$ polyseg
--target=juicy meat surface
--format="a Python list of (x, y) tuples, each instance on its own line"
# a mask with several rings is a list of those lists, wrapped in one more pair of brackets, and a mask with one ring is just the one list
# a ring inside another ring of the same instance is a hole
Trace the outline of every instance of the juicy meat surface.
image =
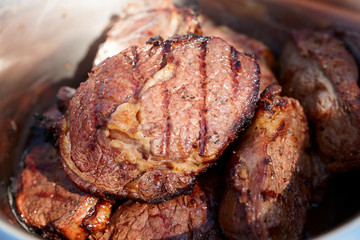
[(159, 0), (163, 3), (156, 4), (152, 3), (149, 5), (154, 7), (152, 8), (148, 8), (142, 11), (138, 11), (135, 13), (125, 14), (125, 16), (121, 16), (108, 33), (106, 41), (100, 46), (94, 61), (95, 66), (105, 59), (112, 56), (133, 45), (143, 45), (150, 37), (157, 36), (161, 36), (164, 40), (176, 34), (181, 35), (185, 35), (191, 33), (200, 34), (199, 24), (194, 14), (193, 10), (187, 7), (180, 7), (176, 6), (170, 1)]
[[(94, 233), (103, 229), (110, 217), (111, 207), (110, 203), (85, 194), (78, 190), (67, 177), (63, 169), (60, 157), (55, 147), (51, 144), (43, 141), (43, 133), (36, 128), (37, 133), (31, 141), (32, 145), (29, 149), (24, 161), (24, 167), (16, 180), (14, 188), (15, 205), (20, 218), (30, 227), (40, 230), (43, 237), (51, 237), (56, 239), (59, 236), (77, 240), (86, 239), (89, 233)], [(58, 111), (51, 109), (46, 115), (48, 120), (61, 115)]]
[(212, 170), (212, 173), (207, 173), (202, 176), (194, 188), (192, 193), (188, 195), (183, 195), (171, 200), (157, 204), (141, 203), (130, 200), (119, 207), (111, 218), (110, 223), (105, 230), (105, 234), (95, 239), (103, 240), (112, 239), (187, 239), (191, 240), (200, 239), (198, 240), (207, 239), (211, 240), (220, 239), (224, 239), (218, 221), (218, 204), (220, 199), (222, 183), (221, 180), (222, 176)]
[(332, 170), (343, 170), (360, 166), (360, 91), (358, 83), (358, 68), (353, 58), (344, 46), (342, 42), (333, 37), (331, 33), (326, 32), (303, 31), (293, 32), (292, 39), (284, 48), (281, 58), (281, 75), (280, 79), (284, 87), (284, 94), (291, 96), (299, 100), (304, 107), (306, 113), (310, 121), (315, 128), (316, 140), (319, 150), (329, 159)]
[(260, 82), (260, 89), (259, 93), (263, 92), (267, 86), (277, 83), (277, 79), (271, 69), (275, 67), (275, 57), (271, 51), (266, 45), (259, 41), (255, 39), (249, 37), (244, 34), (239, 33), (233, 30), (226, 26), (221, 26), (217, 25), (205, 16), (201, 16), (199, 20), (203, 34), (203, 35), (208, 36), (215, 36), (221, 38), (234, 47), (237, 51), (246, 53), (253, 54), (258, 61), (260, 68), (261, 73)]
[(108, 195), (119, 197), (128, 197), (152, 202), (162, 200), (177, 195), (192, 185), (195, 176), (210, 166), (220, 155), (252, 116), (258, 98), (259, 68), (255, 60), (250, 55), (239, 53), (221, 39), (192, 35), (176, 36), (164, 42), (161, 38), (151, 38), (145, 45), (131, 47), (94, 68), (88, 80), (80, 85), (71, 101), (66, 115), (62, 120), (59, 144), (66, 173), (78, 187), (101, 196)]
[(264, 92), (258, 103), (258, 109), (250, 126), (244, 133), (236, 144), (232, 157), (230, 158), (227, 175), (227, 188), (220, 205), (219, 220), (222, 228), (226, 236), (231, 239), (300, 239), (305, 221), (306, 212), (308, 205), (308, 185), (307, 181), (311, 172), (311, 162), (305, 151), (309, 144), (309, 137), (306, 116), (301, 106), (297, 100), (289, 98), (277, 96), (280, 86), (273, 85)]

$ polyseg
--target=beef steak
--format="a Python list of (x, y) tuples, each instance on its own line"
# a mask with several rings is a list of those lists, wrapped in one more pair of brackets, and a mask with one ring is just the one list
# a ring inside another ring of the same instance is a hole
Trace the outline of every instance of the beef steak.
[[(16, 209), (22, 221), (36, 231), (40, 229), (40, 233), (43, 237), (57, 239), (64, 237), (68, 239), (75, 239), (79, 240), (86, 239), (88, 235), (104, 229), (110, 217), (112, 204), (108, 201), (102, 201), (95, 197), (86, 194), (77, 189), (67, 177), (64, 171), (58, 151), (52, 144), (44, 141), (44, 131), (41, 131), (39, 126), (34, 129), (34, 135), (27, 153), (24, 160), (24, 167), (16, 179), (14, 186), (14, 193)], [(46, 123), (43, 127), (47, 128), (51, 120), (54, 123), (55, 118), (61, 115), (54, 107), (45, 113)]]
[(259, 106), (253, 122), (241, 137), (237, 143), (229, 163), (229, 168), (226, 176), (227, 180), (227, 188), (220, 205), (219, 218), (221, 226), (226, 236), (231, 239), (300, 239), (303, 228), (309, 199), (308, 193), (310, 186), (311, 162), (306, 150), (309, 145), (309, 135), (306, 117), (302, 107), (297, 100), (289, 98), (277, 96), (279, 88), (274, 85), (264, 91), (259, 102)]
[(106, 60), (94, 68), (87, 81), (81, 84), (71, 101), (66, 115), (62, 118), (59, 142), (65, 170), (72, 181), (79, 187), (89, 192), (102, 196), (128, 197), (151, 202), (167, 199), (180, 193), (191, 186), (196, 175), (209, 167), (220, 155), (252, 116), (258, 98), (259, 84), (259, 66), (250, 55), (240, 53), (221, 39), (192, 35), (176, 36), (164, 41), (159, 37), (150, 38), (145, 45), (131, 47)]
[(320, 151), (328, 158), (330, 167), (335, 171), (341, 171), (355, 167), (360, 167), (360, 89), (358, 83), (358, 69), (354, 59), (340, 40), (336, 39), (331, 32), (316, 32), (304, 30), (302, 31), (294, 31), (291, 39), (284, 48), (281, 58), (281, 72), (280, 80), (284, 87), (284, 94), (291, 96), (299, 100), (304, 107), (306, 113), (309, 120), (314, 127), (316, 138), (316, 142)]
[(218, 206), (221, 195), (222, 185), (222, 176), (216, 171), (212, 171), (201, 176), (194, 188), (192, 193), (188, 195), (182, 195), (174, 199), (157, 204), (141, 203), (130, 200), (119, 207), (111, 218), (110, 222), (103, 235), (99, 235), (96, 239), (100, 240), (115, 239), (170, 239), (197, 240), (207, 239), (212, 240), (225, 239), (220, 228), (218, 221)]
[(97, 65), (106, 58), (110, 57), (131, 46), (144, 44), (146, 40), (153, 36), (158, 35), (165, 39), (166, 39), (176, 34), (181, 35), (192, 33), (198, 34), (201, 33), (197, 19), (193, 10), (187, 7), (180, 7), (173, 4), (171, 0), (156, 0), (158, 1), (153, 1), (147, 6), (152, 6), (142, 10), (143, 6), (139, 6), (138, 11), (120, 16), (107, 35), (106, 41), (100, 46), (94, 61), (94, 65)]

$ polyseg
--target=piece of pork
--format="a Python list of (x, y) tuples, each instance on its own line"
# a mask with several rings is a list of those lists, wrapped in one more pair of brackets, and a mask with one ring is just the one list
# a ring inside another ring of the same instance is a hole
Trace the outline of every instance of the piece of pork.
[(307, 121), (303, 109), (297, 100), (279, 96), (280, 86), (273, 85), (266, 89), (258, 103), (258, 108), (251, 125), (244, 133), (236, 144), (232, 157), (230, 158), (227, 175), (227, 188), (220, 205), (219, 218), (221, 226), (226, 236), (230, 239), (299, 239), (303, 230), (309, 198), (311, 166), (310, 158), (306, 151), (310, 144)]
[(144, 45), (131, 47), (94, 68), (88, 80), (80, 85), (71, 101), (66, 115), (62, 120), (59, 142), (65, 170), (72, 181), (79, 187), (89, 192), (102, 196), (111, 195), (119, 198), (128, 197), (153, 202), (174, 197), (192, 186), (195, 176), (206, 169), (217, 160), (227, 146), (251, 118), (258, 98), (259, 84), (259, 66), (250, 55), (240, 53), (221, 39), (194, 35), (176, 36), (164, 42), (161, 38), (152, 38)]
[(277, 79), (271, 69), (275, 67), (275, 58), (273, 54), (267, 46), (261, 42), (255, 39), (249, 37), (244, 34), (239, 33), (233, 30), (226, 26), (218, 26), (205, 16), (201, 15), (199, 18), (200, 25), (204, 36), (215, 36), (221, 38), (234, 47), (237, 51), (246, 53), (253, 54), (258, 61), (260, 68), (261, 72), (260, 83), (260, 89), (259, 93), (263, 92), (267, 86), (277, 83)]
[(142, 45), (150, 38), (154, 36), (160, 36), (165, 39), (166, 39), (176, 34), (181, 35), (185, 35), (191, 33), (199, 34), (200, 32), (199, 24), (193, 10), (187, 7), (179, 7), (174, 5), (171, 0), (157, 0), (162, 4), (156, 3), (158, 4), (151, 3), (152, 7), (146, 8), (142, 11), (138, 11), (135, 13), (131, 13), (120, 16), (118, 20), (107, 34), (106, 41), (100, 46), (94, 61), (95, 66), (105, 59), (112, 56), (133, 45)]
[(314, 131), (316, 136), (316, 142), (320, 151), (328, 158), (331, 168), (335, 171), (348, 169), (360, 166), (360, 91), (358, 83), (358, 68), (353, 58), (344, 46), (342, 42), (337, 39), (329, 32), (314, 32), (305, 30), (293, 32), (291, 39), (284, 48), (281, 58), (281, 72), (280, 80), (284, 88), (284, 94), (291, 96), (299, 100), (304, 107), (306, 113), (309, 120), (314, 127)]
[(47, 137), (43, 134), (48, 130), (42, 128), (48, 128), (51, 120), (55, 124), (55, 119), (62, 115), (54, 107), (44, 114), (46, 121), (43, 126), (38, 126), (33, 129), (33, 137), (30, 142), (31, 144), (25, 157), (24, 162), (24, 167), (15, 182), (14, 187), (15, 206), (21, 220), (36, 232), (39, 232), (43, 237), (57, 239), (62, 237), (79, 240), (87, 238), (89, 234), (103, 230), (109, 220), (111, 211), (111, 203), (108, 201), (102, 201), (95, 197), (87, 195), (78, 190), (67, 177), (64, 171), (58, 151), (52, 144), (44, 141)]

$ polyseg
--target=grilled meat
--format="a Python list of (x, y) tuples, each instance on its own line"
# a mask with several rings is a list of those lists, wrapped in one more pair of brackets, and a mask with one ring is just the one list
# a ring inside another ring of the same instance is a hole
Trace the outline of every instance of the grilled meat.
[(258, 103), (258, 109), (251, 125), (243, 134), (236, 145), (232, 156), (230, 160), (227, 175), (227, 188), (220, 205), (219, 218), (221, 226), (226, 236), (231, 239), (299, 239), (303, 229), (309, 197), (311, 165), (309, 156), (305, 151), (309, 144), (309, 136), (306, 116), (301, 106), (297, 100), (278, 96), (280, 86), (273, 85), (266, 89)]
[[(24, 222), (36, 231), (41, 230), (42, 237), (50, 237), (56, 239), (62, 237), (79, 240), (86, 239), (88, 235), (104, 229), (110, 217), (111, 209), (111, 203), (107, 201), (101, 201), (95, 197), (87, 195), (78, 190), (67, 177), (63, 169), (60, 157), (55, 147), (51, 144), (44, 141), (43, 131), (37, 129), (34, 138), (32, 138), (30, 147), (24, 161), (24, 168), (16, 179), (14, 191), (16, 209)], [(61, 115), (61, 114), (53, 108), (44, 115), (47, 117), (47, 124), (49, 124), (49, 119), (53, 119), (53, 124), (55, 124), (54, 119)]]
[(59, 141), (63, 161), (66, 173), (77, 186), (99, 196), (129, 197), (149, 202), (154, 202), (176, 196), (193, 184), (194, 177), (214, 163), (228, 145), (252, 116), (258, 98), (259, 68), (253, 57), (238, 52), (221, 39), (192, 35), (176, 36), (166, 41), (158, 37), (150, 39), (146, 44), (138, 47), (134, 46), (106, 60), (94, 69), (88, 80), (80, 85), (70, 103), (67, 113), (63, 119)]
[(217, 219), (218, 211), (218, 205), (220, 198), (220, 192), (222, 185), (222, 176), (214, 170), (210, 173), (203, 175), (195, 186), (192, 193), (188, 195), (183, 195), (171, 200), (157, 204), (141, 203), (130, 200), (119, 207), (111, 218), (110, 223), (106, 229), (104, 234), (95, 239), (101, 240), (110, 239), (193, 239), (207, 239), (211, 240), (220, 239), (224, 239)]
[(310, 122), (314, 126), (314, 130), (319, 150), (328, 158), (331, 168), (336, 171), (360, 166), (360, 91), (358, 83), (358, 71), (357, 66), (352, 56), (347, 51), (342, 42), (338, 40), (329, 32), (315, 32), (302, 30), (292, 33), (292, 38), (285, 47), (281, 57), (281, 81), (284, 87), (284, 93), (299, 100), (303, 106)]
[(158, 35), (165, 39), (166, 39), (176, 34), (181, 35), (192, 33), (198, 34), (200, 33), (199, 24), (192, 9), (185, 7), (179, 7), (174, 5), (172, 1), (160, 0), (158, 4), (150, 3), (154, 7), (145, 8), (142, 12), (141, 10), (131, 14), (131, 13), (121, 16), (108, 33), (106, 41), (100, 46), (93, 64), (97, 65), (103, 60), (116, 54), (132, 45), (142, 45), (151, 37)]

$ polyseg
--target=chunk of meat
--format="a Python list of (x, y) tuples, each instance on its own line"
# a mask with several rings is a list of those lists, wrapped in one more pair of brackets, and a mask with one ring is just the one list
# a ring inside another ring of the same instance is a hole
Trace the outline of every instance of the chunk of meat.
[(199, 24), (193, 10), (187, 7), (180, 7), (176, 6), (170, 1), (162, 1), (162, 4), (157, 4), (151, 3), (152, 9), (150, 7), (143, 11), (137, 11), (136, 14), (132, 13), (120, 17), (109, 32), (108, 32), (106, 41), (101, 45), (94, 60), (94, 65), (98, 64), (105, 59), (112, 56), (133, 45), (142, 45), (151, 37), (158, 35), (165, 39), (166, 39), (176, 34), (181, 35), (185, 35), (191, 33), (199, 34), (200, 32)]
[(192, 35), (176, 36), (164, 42), (161, 38), (152, 38), (144, 46), (132, 47), (106, 60), (94, 69), (88, 80), (80, 85), (71, 101), (66, 115), (62, 120), (59, 144), (66, 173), (77, 186), (89, 192), (102, 196), (128, 197), (151, 202), (162, 200), (175, 196), (191, 186), (195, 176), (213, 164), (228, 145), (251, 118), (258, 98), (259, 84), (259, 66), (252, 57), (238, 52), (221, 39)]
[(263, 92), (267, 86), (277, 83), (277, 80), (271, 69), (275, 67), (275, 58), (273, 54), (267, 46), (261, 42), (257, 40), (235, 31), (226, 26), (220, 26), (216, 25), (209, 19), (205, 16), (201, 16), (199, 19), (201, 26), (201, 30), (203, 31), (203, 35), (220, 37), (221, 38), (234, 47), (240, 52), (248, 53), (253, 54), (258, 61), (260, 68), (261, 72), (260, 85), (260, 89), (259, 93)]
[(309, 197), (311, 165), (309, 156), (305, 151), (310, 144), (307, 121), (304, 111), (297, 100), (289, 98), (277, 96), (280, 87), (274, 85), (266, 89), (258, 103), (258, 109), (251, 125), (243, 134), (236, 145), (229, 163), (229, 168), (226, 176), (227, 180), (227, 188), (220, 205), (219, 218), (221, 226), (226, 236), (231, 239), (299, 239), (304, 226)]
[[(17, 211), (20, 217), (28, 226), (41, 230), (42, 237), (48, 237), (57, 238), (57, 236), (62, 236), (68, 239), (75, 239), (77, 240), (86, 239), (89, 233), (94, 233), (103, 229), (109, 220), (111, 211), (111, 203), (106, 201), (101, 201), (95, 197), (87, 195), (78, 190), (67, 177), (63, 169), (60, 157), (55, 147), (51, 144), (43, 141), (43, 131), (35, 131), (37, 132), (31, 141), (32, 145), (28, 151), (24, 161), (24, 167), (16, 180), (14, 190), (15, 203)], [(53, 119), (61, 114), (52, 109), (45, 114), (48, 123), (49, 119)], [(97, 210), (102, 208), (102, 211)]]
[(218, 212), (218, 205), (220, 198), (221, 183), (222, 183), (220, 175), (212, 170), (212, 173), (206, 173), (195, 186), (191, 195), (183, 195), (171, 200), (157, 204), (141, 203), (130, 200), (119, 207), (111, 218), (110, 223), (104, 232), (105, 234), (96, 238), (100, 240), (115, 239), (180, 239), (198, 240), (207, 239), (211, 240), (220, 239), (225, 239), (220, 228), (217, 218)]
[(308, 117), (315, 129), (314, 130), (319, 150), (329, 159), (329, 164), (333, 170), (338, 171), (360, 166), (360, 90), (358, 84), (358, 68), (353, 58), (344, 46), (342, 42), (338, 40), (329, 32), (315, 32), (303, 30), (292, 33), (292, 40), (288, 42), (283, 51), (281, 58), (281, 75), (280, 79), (284, 87), (284, 94), (291, 96), (299, 100), (303, 106)]

